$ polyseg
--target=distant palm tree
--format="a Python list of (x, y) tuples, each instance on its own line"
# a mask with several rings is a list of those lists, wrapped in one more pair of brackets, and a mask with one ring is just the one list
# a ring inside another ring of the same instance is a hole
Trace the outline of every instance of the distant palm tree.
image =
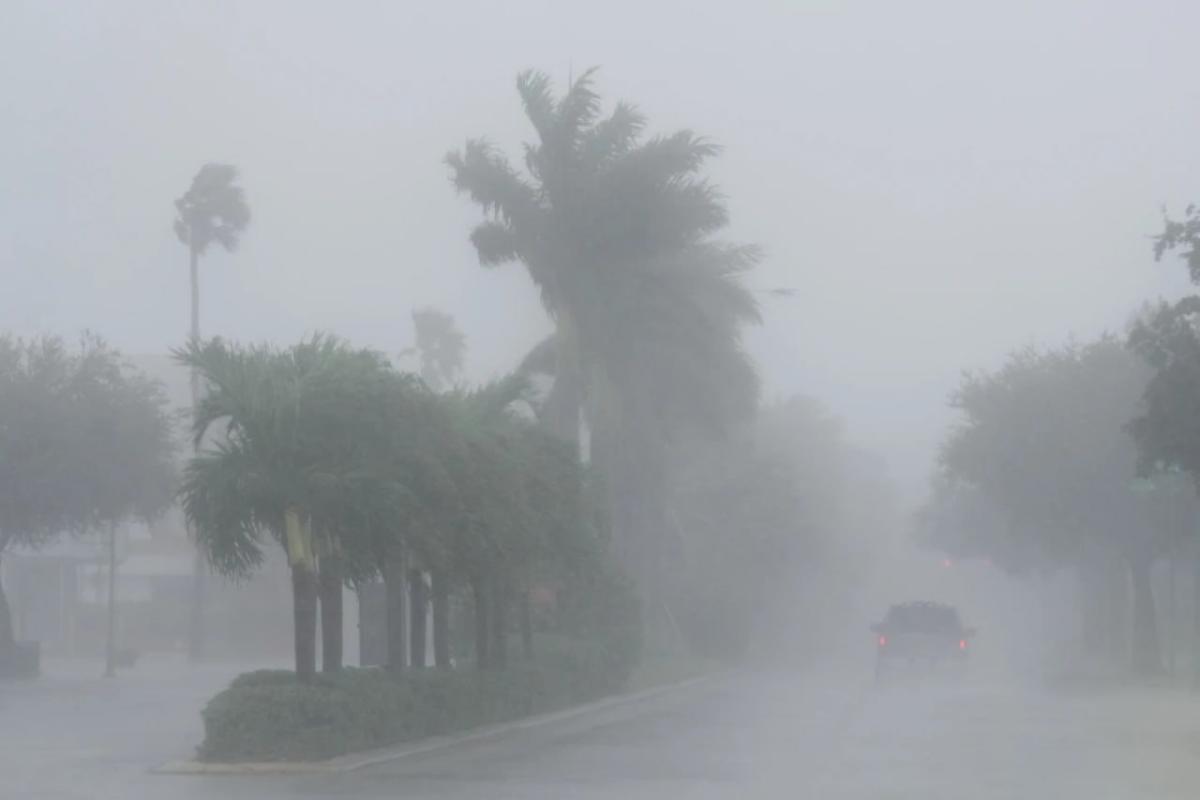
[(525, 367), (553, 374), (554, 382), (544, 407), (547, 426), (571, 441), (579, 438), (581, 410), (590, 432), (591, 456), (607, 474), (615, 541), (627, 566), (637, 568), (643, 590), (652, 589), (659, 562), (658, 538), (664, 528), (668, 446), (683, 430), (713, 429), (752, 411), (757, 399), (757, 376), (740, 343), (741, 328), (759, 320), (756, 302), (740, 277), (760, 259), (757, 248), (717, 242), (711, 237), (728, 223), (723, 198), (700, 173), (719, 148), (689, 131), (644, 139), (645, 118), (632, 106), (621, 102), (604, 118), (589, 70), (556, 99), (546, 74), (526, 71), (517, 78), (517, 89), (538, 140), (525, 146), (525, 175), (484, 139), (469, 140), (464, 148), (447, 156), (453, 183), (481, 207), (487, 218), (470, 235), (484, 266), (523, 262), (556, 326), (553, 336), (530, 355)]
[[(204, 165), (194, 178), (187, 192), (175, 201), (177, 214), (173, 228), (181, 243), (187, 246), (189, 255), (191, 313), (189, 335), (191, 341), (198, 342), (200, 337), (199, 259), (214, 242), (229, 252), (233, 252), (250, 220), (250, 212), (241, 187), (237, 185), (238, 170), (232, 165), (210, 163)], [(202, 658), (204, 649), (203, 611), (205, 603), (205, 576), (203, 560), (198, 556), (195, 564), (189, 635), (189, 654), (194, 659)], [(193, 368), (190, 379), (191, 397), (194, 413), (199, 401), (200, 390), (197, 372)]]
[(403, 355), (416, 355), (420, 361), (419, 374), (432, 391), (442, 391), (451, 387), (462, 373), (466, 348), (466, 341), (453, 316), (435, 308), (415, 309), (412, 314), (415, 336), (415, 346), (404, 351)]

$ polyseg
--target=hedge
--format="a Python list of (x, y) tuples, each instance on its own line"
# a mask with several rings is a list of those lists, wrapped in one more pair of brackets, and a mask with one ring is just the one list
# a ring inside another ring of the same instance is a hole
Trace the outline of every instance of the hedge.
[(560, 640), (542, 643), (535, 661), (514, 663), (507, 669), (495, 672), (418, 670), (395, 673), (375, 668), (347, 668), (333, 675), (320, 675), (312, 684), (300, 684), (291, 671), (258, 671), (237, 676), (228, 688), (213, 698), (202, 712), (206, 736), (199, 750), (200, 760), (224, 762), (318, 760), (514, 719), (596, 699), (624, 688), (636, 659), (636, 649), (609, 640), (608, 644)]

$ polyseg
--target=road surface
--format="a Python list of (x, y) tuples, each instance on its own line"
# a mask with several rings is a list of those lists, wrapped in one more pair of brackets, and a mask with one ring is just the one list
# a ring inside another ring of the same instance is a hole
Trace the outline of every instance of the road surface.
[(859, 670), (817, 678), (788, 674), (739, 674), (645, 701), (614, 706), (584, 716), (343, 774), (312, 776), (188, 776), (148, 774), (147, 767), (185, 755), (200, 732), (194, 715), (200, 698), (228, 677), (214, 668), (191, 677), (184, 692), (167, 676), (103, 682), (95, 678), (0, 687), (0, 797), (63, 800), (275, 800), (281, 798), (457, 798), (486, 800), (560, 798), (851, 798), (1118, 800), (1200, 798), (1200, 698), (1172, 690), (1130, 690), (1067, 694), (990, 683), (953, 685), (916, 681), (876, 690)]

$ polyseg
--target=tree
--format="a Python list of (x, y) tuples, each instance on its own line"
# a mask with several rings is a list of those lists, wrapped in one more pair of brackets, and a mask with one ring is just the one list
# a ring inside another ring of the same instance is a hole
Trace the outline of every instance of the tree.
[(879, 545), (879, 531), (889, 528), (862, 511), (886, 512), (887, 496), (862, 467), (863, 456), (846, 442), (841, 423), (813, 398), (798, 396), (763, 408), (755, 418), (715, 441), (695, 441), (678, 453), (671, 498), (678, 566), (670, 589), (683, 637), (694, 651), (732, 661), (757, 651), (778, 660), (799, 639), (810, 652), (824, 647), (821, 637), (834, 634), (823, 620), (837, 617), (836, 609), (848, 606), (851, 570), (862, 574)]
[(272, 539), (286, 550), (292, 573), (296, 671), (301, 680), (311, 680), (316, 664), (316, 614), (320, 604), (323, 624), (323, 668), (329, 672), (341, 667), (341, 586), (345, 577), (364, 576), (371, 568), (380, 530), (407, 502), (406, 489), (380, 468), (373, 449), (384, 431), (379, 426), (382, 393), (390, 387), (390, 374), (381, 356), (369, 350), (354, 350), (338, 340), (318, 335), (286, 350), (264, 347), (231, 347), (218, 340), (190, 343), (176, 358), (202, 375), (209, 388), (198, 407), (192, 434), (198, 448), (211, 430), (217, 439), (199, 450), (188, 464), (181, 492), (184, 510), (202, 550), (219, 573), (242, 576), (261, 564), (263, 538)]
[[(199, 260), (214, 242), (228, 252), (234, 252), (250, 220), (250, 211), (242, 189), (237, 183), (238, 174), (235, 166), (209, 162), (200, 168), (187, 191), (175, 201), (176, 215), (174, 230), (180, 242), (188, 248), (190, 285), (190, 341), (200, 341), (200, 309)], [(204, 647), (203, 616), (205, 588), (203, 562), (198, 555), (194, 570), (194, 580), (189, 632), (189, 654), (194, 659), (202, 658)], [(191, 375), (191, 399), (194, 412), (199, 400), (199, 381), (194, 369)]]
[[(425, 308), (412, 311), (416, 345), (404, 354), (415, 354), (419, 360), (419, 375), (427, 387), (434, 392), (443, 392), (455, 384), (462, 372), (466, 347), (465, 338), (451, 315), (433, 308)], [(435, 654), (435, 662), (444, 669), (449, 663), (448, 635), (449, 591), (444, 570), (434, 569), (432, 565), (415, 564), (408, 574), (410, 621), (409, 630), (411, 662), (414, 666), (425, 666), (426, 624), (431, 602), (433, 607)], [(430, 582), (426, 583), (425, 568), (430, 569)]]
[[(1170, 305), (1162, 303), (1146, 312), (1132, 330), (1129, 339), (1130, 346), (1139, 352), (1154, 371), (1142, 399), (1142, 412), (1131, 424), (1130, 429), (1138, 445), (1143, 473), (1151, 473), (1161, 468), (1179, 470), (1191, 477), (1194, 486), (1200, 488), (1200, 331), (1200, 297), (1193, 295)], [(1154, 251), (1157, 261), (1168, 253), (1176, 253), (1185, 261), (1192, 283), (1200, 283), (1200, 210), (1189, 204), (1182, 221), (1166, 218), (1163, 231), (1155, 240)], [(1192, 529), (1190, 537), (1196, 554), (1194, 564), (1195, 605), (1194, 616), (1196, 640), (1200, 642), (1200, 545)], [(1200, 684), (1200, 663), (1198, 659), (1196, 678)]]
[[(1134, 414), (1148, 376), (1144, 365), (1114, 337), (1105, 337), (1093, 343), (1044, 352), (1028, 349), (1013, 354), (997, 372), (967, 374), (952, 401), (964, 417), (945, 442), (940, 457), (944, 480), (959, 491), (942, 489), (943, 500), (956, 497), (980, 510), (991, 509), (1002, 515), (1000, 523), (960, 534), (975, 537), (968, 547), (1001, 563), (1020, 565), (1101, 567), (1117, 559), (1126, 565), (1133, 585), (1133, 650), (1135, 670), (1152, 674), (1162, 669), (1150, 576), (1151, 566), (1169, 533), (1157, 510), (1171, 495), (1169, 486), (1136, 483), (1138, 453), (1126, 426)], [(977, 538), (985, 532), (997, 537), (991, 542)]]
[[(77, 350), (68, 349), (60, 339), (50, 337), (27, 341), (0, 336), (0, 556), (13, 545), (38, 549), (63, 533), (106, 529), (130, 518), (151, 519), (168, 507), (173, 487), (173, 447), (165, 397), (160, 385), (124, 365), (120, 354), (95, 337), (84, 336)], [(0, 586), (0, 660), (14, 645), (10, 610)]]
[(1200, 208), (1192, 203), (1185, 208), (1183, 220), (1173, 220), (1169, 217), (1165, 218), (1163, 231), (1154, 239), (1154, 250), (1156, 260), (1160, 260), (1165, 254), (1175, 252), (1185, 261), (1192, 283), (1200, 283)]
[(751, 414), (759, 387), (752, 365), (740, 346), (740, 328), (759, 319), (756, 305), (739, 278), (760, 259), (757, 248), (725, 244), (711, 238), (728, 220), (720, 194), (700, 173), (719, 148), (689, 131), (644, 139), (645, 118), (633, 106), (621, 102), (604, 118), (589, 70), (556, 99), (546, 75), (530, 71), (518, 76), (517, 88), (538, 140), (526, 147), (524, 176), (485, 140), (473, 140), (446, 158), (456, 188), (472, 197), (488, 217), (470, 235), (483, 266), (518, 261), (525, 265), (556, 328), (553, 336), (532, 358), (555, 379), (542, 413), (546, 426), (569, 441), (577, 441), (582, 409), (591, 435), (591, 455), (606, 475), (615, 540), (624, 563), (637, 573), (643, 592), (653, 592), (660, 570), (670, 443), (684, 433), (712, 429)]
[(465, 338), (451, 315), (434, 308), (425, 308), (412, 311), (412, 317), (415, 334), (415, 345), (405, 353), (416, 353), (420, 361), (419, 375), (435, 393), (448, 389), (458, 380), (462, 372), (466, 347)]

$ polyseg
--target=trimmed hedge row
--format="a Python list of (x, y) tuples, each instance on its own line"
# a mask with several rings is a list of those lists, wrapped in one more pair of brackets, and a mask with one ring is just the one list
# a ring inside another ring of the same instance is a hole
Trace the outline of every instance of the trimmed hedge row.
[(621, 690), (629, 679), (636, 653), (630, 648), (592, 643), (559, 641), (548, 644), (533, 662), (514, 662), (508, 669), (498, 672), (418, 670), (394, 674), (385, 670), (348, 668), (332, 676), (320, 675), (311, 685), (300, 684), (291, 671), (259, 671), (240, 675), (204, 708), (205, 739), (198, 752), (201, 760), (223, 762), (317, 760), (514, 719), (592, 700)]

